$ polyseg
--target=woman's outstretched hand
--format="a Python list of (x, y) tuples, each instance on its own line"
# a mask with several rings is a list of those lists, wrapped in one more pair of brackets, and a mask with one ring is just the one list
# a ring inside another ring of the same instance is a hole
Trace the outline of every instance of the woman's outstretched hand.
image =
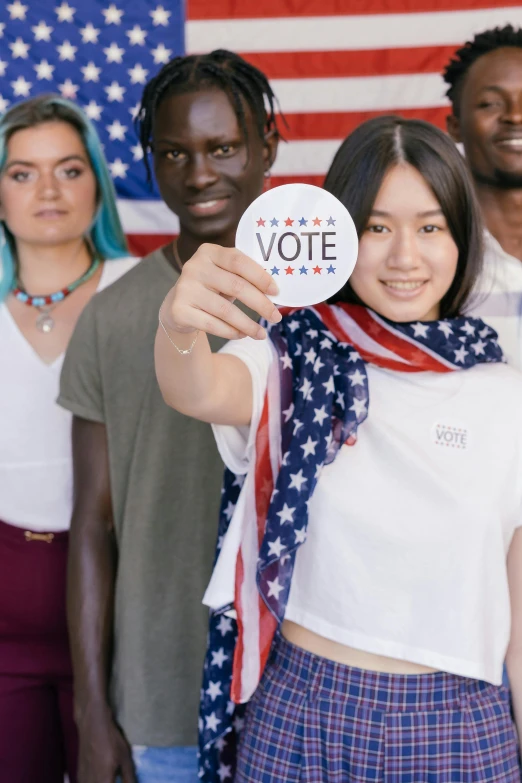
[(198, 330), (227, 339), (236, 339), (246, 336), (262, 340), (266, 335), (265, 330), (233, 303), (238, 300), (268, 321), (275, 323), (281, 320), (281, 314), (267, 296), (277, 294), (278, 288), (271, 276), (257, 263), (237, 249), (204, 243), (184, 265), (179, 280), (167, 296), (161, 310), (161, 317), (166, 327), (173, 332), (188, 333)]

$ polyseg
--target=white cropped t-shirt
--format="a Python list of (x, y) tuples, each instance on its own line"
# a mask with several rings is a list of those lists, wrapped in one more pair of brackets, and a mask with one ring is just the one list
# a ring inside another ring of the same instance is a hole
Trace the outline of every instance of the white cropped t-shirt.
[[(59, 388), (59, 380), (64, 354), (50, 364), (43, 362), (19, 330), (5, 303), (0, 303), (0, 364), (2, 376), (0, 384), (0, 520), (31, 531), (57, 532), (69, 529), (73, 496), (71, 438), (71, 414), (56, 404)], [(111, 284), (133, 267), (139, 259), (129, 257), (105, 262), (98, 287), (99, 291)]]
[[(367, 365), (370, 401), (368, 419), (359, 427), (356, 445), (342, 447), (333, 463), (324, 467), (310, 502), (307, 539), (298, 549), (285, 617), (324, 637), (361, 650), (499, 684), (510, 632), (510, 609), (506, 557), (514, 531), (522, 522), (522, 374), (504, 364), (484, 365), (448, 373), (401, 373)], [(245, 339), (228, 343), (222, 350), (243, 359), (252, 376), (254, 405), (251, 427), (213, 426), (218, 446), (226, 466), (240, 475), (248, 472), (270, 364), (278, 359), (270, 342)], [(234, 560), (237, 551), (239, 501), (203, 602), (217, 609), (233, 599)]]

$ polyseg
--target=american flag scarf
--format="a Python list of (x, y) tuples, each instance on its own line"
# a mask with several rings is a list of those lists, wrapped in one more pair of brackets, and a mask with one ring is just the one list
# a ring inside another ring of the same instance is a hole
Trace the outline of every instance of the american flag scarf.
[(437, 321), (402, 324), (393, 323), (360, 305), (319, 305), (287, 314), (278, 325), (269, 326), (269, 336), (279, 361), (272, 363), (261, 418), (257, 430), (254, 455), (246, 479), (225, 471), (218, 539), (218, 554), (244, 484), (242, 536), (236, 564), (234, 604), (211, 613), (207, 654), (205, 662), (200, 714), (200, 779), (209, 783), (234, 779), (236, 739), (242, 727), (244, 707), (259, 683), (276, 632), (284, 617), (297, 548), (306, 540), (309, 501), (323, 466), (333, 461), (342, 444), (355, 445), (358, 428), (368, 416), (369, 394), (366, 363), (401, 372), (447, 372), (503, 360), (496, 333), (479, 319), (462, 317)]

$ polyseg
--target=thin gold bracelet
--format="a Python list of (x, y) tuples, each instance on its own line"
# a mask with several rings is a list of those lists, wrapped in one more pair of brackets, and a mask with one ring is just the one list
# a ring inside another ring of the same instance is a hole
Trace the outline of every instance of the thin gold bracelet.
[(199, 335), (199, 330), (196, 330), (196, 334), (194, 339), (191, 344), (187, 349), (181, 349), (174, 343), (169, 334), (161, 318), (161, 307), (158, 315), (159, 323), (166, 335), (169, 341), (178, 352), (179, 354), (184, 355), (190, 355), (195, 345)]

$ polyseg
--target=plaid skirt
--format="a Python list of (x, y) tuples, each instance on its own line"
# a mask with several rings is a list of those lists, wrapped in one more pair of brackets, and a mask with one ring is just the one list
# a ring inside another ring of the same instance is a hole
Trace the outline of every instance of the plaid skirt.
[(517, 734), (510, 712), (509, 693), (505, 687), (442, 672), (419, 675), (395, 675), (361, 670), (316, 656), (279, 637), (260, 684), (247, 708), (238, 754), (235, 783), (465, 783), (521, 783)]

